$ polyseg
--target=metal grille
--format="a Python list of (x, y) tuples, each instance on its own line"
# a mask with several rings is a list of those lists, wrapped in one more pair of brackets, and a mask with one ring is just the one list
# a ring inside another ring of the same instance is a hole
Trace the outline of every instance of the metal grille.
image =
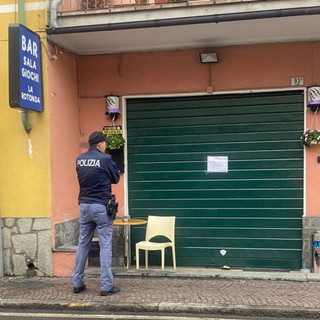
[[(179, 6), (183, 3), (188, 6), (188, 2), (189, 3), (195, 2), (191, 5), (196, 5), (196, 2), (199, 2), (199, 0), (62, 0), (58, 7), (58, 12), (63, 13), (71, 12), (76, 11), (90, 11), (99, 10), (115, 8), (124, 7), (128, 7), (137, 6), (135, 7), (144, 6), (142, 7), (159, 5), (159, 9), (161, 4), (174, 4), (178, 2)], [(245, 2), (262, 1), (260, 0), (206, 0), (211, 4), (217, 5), (229, 3)], [(207, 1), (203, 0), (202, 3)], [(270, 0), (268, 1), (274, 1)]]

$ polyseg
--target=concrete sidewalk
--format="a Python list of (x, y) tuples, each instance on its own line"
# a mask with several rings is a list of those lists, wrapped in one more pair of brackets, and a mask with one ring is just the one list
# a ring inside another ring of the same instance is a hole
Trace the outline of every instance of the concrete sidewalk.
[(27, 278), (19, 278), (8, 277), (0, 278), (0, 304), (1, 308), (28, 309), (66, 310), (90, 310), (110, 312), (120, 311), (125, 312), (198, 313), (216, 315), (244, 315), (260, 317), (288, 317), (300, 319), (320, 319), (320, 274), (293, 272), (258, 272), (203, 269), (197, 270), (186, 269), (170, 270), (153, 270), (115, 269), (115, 286), (121, 287), (121, 292), (115, 295), (104, 297), (99, 296), (99, 269), (89, 269), (86, 274), (86, 279), (87, 290), (79, 294), (72, 294), (71, 278), (43, 278), (39, 277)]

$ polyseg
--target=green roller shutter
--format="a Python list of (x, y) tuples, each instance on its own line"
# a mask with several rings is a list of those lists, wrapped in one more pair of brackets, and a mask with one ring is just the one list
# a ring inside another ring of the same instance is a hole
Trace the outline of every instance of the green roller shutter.
[[(128, 194), (130, 215), (135, 218), (145, 218), (149, 215), (176, 215), (176, 249), (178, 266), (207, 267), (221, 267), (228, 264), (231, 268), (296, 269), (301, 268), (303, 197), (303, 149), (299, 142), (300, 135), (303, 130), (304, 106), (303, 91), (289, 91), (285, 92), (184, 97), (129, 99), (127, 103)], [(228, 172), (207, 172), (207, 156), (218, 157), (227, 157)], [(132, 251), (134, 256), (134, 244), (144, 238), (145, 226), (132, 227)], [(159, 264), (159, 253), (151, 255), (151, 264)]]

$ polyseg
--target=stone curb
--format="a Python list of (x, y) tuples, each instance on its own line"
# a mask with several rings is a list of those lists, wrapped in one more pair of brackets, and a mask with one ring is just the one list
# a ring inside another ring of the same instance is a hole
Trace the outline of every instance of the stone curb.
[(94, 311), (115, 312), (156, 313), (167, 313), (204, 314), (209, 314), (212, 316), (244, 316), (267, 317), (289, 318), (304, 319), (320, 319), (320, 309), (313, 309), (293, 307), (287, 308), (283, 307), (257, 306), (229, 305), (213, 305), (189, 303), (130, 303), (96, 303), (90, 302), (78, 303), (56, 302), (44, 302), (23, 300), (18, 302), (14, 300), (0, 300), (0, 308), (8, 308), (28, 310), (29, 309), (61, 311)]
[[(230, 271), (222, 270), (224, 271), (198, 270), (187, 271), (159, 270), (145, 270), (127, 269), (129, 270), (121, 269), (114, 269), (114, 276), (145, 277), (157, 277), (180, 278), (190, 278), (213, 279), (233, 279), (256, 280), (288, 281), (311, 282), (320, 282), (320, 273), (307, 273), (295, 272), (291, 273), (287, 272), (264, 272), (242, 271)], [(89, 272), (86, 274), (92, 275), (96, 275), (101, 274), (93, 272)]]

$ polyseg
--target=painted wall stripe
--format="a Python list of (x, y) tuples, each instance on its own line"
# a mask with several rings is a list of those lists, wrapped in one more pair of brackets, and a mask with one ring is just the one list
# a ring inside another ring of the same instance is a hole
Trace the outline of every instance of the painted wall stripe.
[[(28, 11), (34, 11), (48, 9), (49, 7), (49, 1), (40, 1), (42, 2), (26, 3), (25, 6), (25, 10)], [(18, 11), (18, 5), (16, 4), (10, 4), (6, 5), (0, 5), (0, 14), (3, 13), (13, 13)]]

